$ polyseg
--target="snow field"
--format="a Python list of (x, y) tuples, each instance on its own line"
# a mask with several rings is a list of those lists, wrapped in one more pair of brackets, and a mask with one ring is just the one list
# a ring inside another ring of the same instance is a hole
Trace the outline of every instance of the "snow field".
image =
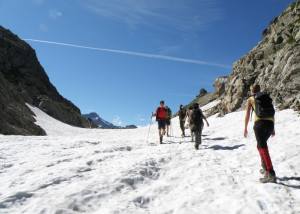
[[(291, 110), (276, 112), (276, 136), (268, 141), (269, 149), (272, 160), (278, 179), (278, 184), (259, 184), (260, 159), (256, 146), (255, 136), (250, 123), (248, 129), (249, 135), (246, 140), (243, 136), (245, 111), (228, 114), (222, 118), (213, 117), (208, 118), (211, 127), (205, 127), (203, 131), (202, 145), (198, 151), (194, 150), (194, 146), (189, 137), (182, 138), (179, 126), (178, 118), (173, 118), (171, 131), (173, 137), (164, 137), (164, 145), (159, 145), (157, 124), (151, 124), (148, 143), (147, 139), (149, 126), (131, 130), (119, 130), (85, 129), (73, 127), (55, 120), (36, 108), (30, 107), (35, 113), (37, 117), (37, 123), (45, 129), (48, 135), (40, 137), (10, 136), (0, 136), (0, 213), (39, 213), (43, 214), (106, 213), (247, 213), (300, 213), (300, 161), (299, 154), (300, 148), (299, 115)], [(185, 133), (190, 135), (188, 128)]]

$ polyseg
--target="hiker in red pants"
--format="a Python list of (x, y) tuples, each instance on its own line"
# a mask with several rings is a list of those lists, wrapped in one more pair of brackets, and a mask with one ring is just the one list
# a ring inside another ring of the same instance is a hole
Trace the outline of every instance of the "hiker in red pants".
[(261, 183), (276, 183), (276, 175), (273, 167), (268, 149), (267, 141), (270, 136), (275, 136), (274, 122), (275, 120), (274, 116), (275, 112), (272, 104), (272, 100), (266, 92), (260, 92), (260, 87), (257, 83), (251, 86), (251, 97), (247, 101), (244, 133), (244, 137), (247, 137), (248, 133), (247, 128), (250, 116), (251, 107), (255, 113), (255, 117), (254, 130), (257, 142), (257, 148), (259, 152), (261, 158), (262, 168), (260, 171), (265, 176), (259, 179)]

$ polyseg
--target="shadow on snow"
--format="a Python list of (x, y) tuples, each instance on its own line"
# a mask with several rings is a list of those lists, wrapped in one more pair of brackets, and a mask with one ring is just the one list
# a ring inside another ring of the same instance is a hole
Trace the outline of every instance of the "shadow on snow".
[(229, 146), (224, 146), (216, 145), (204, 148), (206, 149), (221, 150), (232, 150), (239, 149), (241, 147), (245, 146), (245, 144), (239, 144), (241, 145)]
[(284, 181), (288, 181), (293, 180), (300, 181), (300, 177), (281, 177), (283, 178), (278, 177), (276, 178), (280, 181), (282, 181), (277, 184), (282, 185), (284, 186), (293, 188), (298, 189), (300, 189), (300, 185), (293, 185), (282, 183)]

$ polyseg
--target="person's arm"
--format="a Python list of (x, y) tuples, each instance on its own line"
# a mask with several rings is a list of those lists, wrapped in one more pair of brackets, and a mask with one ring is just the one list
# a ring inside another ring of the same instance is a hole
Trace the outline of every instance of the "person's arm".
[(203, 113), (201, 109), (200, 108), (200, 112), (202, 116), (202, 117), (206, 122), (206, 123), (209, 128), (209, 124), (206, 117)]
[(274, 137), (275, 135), (275, 116), (273, 116), (274, 126), (274, 127), (271, 137)]
[(158, 107), (155, 114), (152, 113), (152, 117), (156, 116), (158, 112)]
[(252, 103), (250, 97), (247, 101), (246, 108), (245, 122), (244, 133), (244, 137), (248, 138), (247, 137), (248, 133), (247, 128), (249, 122), (250, 116), (250, 112)]
[(188, 112), (186, 112), (185, 118), (183, 120), (185, 121), (188, 116), (189, 118)]

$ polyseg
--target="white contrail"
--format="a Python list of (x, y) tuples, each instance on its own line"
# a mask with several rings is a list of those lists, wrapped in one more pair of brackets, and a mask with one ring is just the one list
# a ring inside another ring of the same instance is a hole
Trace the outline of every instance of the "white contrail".
[(153, 54), (149, 54), (136, 52), (126, 51), (109, 49), (99, 48), (85, 46), (69, 44), (65, 43), (53, 42), (49, 41), (45, 41), (33, 39), (23, 39), (23, 40), (35, 42), (52, 44), (80, 48), (95, 50), (111, 52), (139, 56), (151, 58), (167, 60), (176, 61), (180, 62), (197, 64), (213, 66), (225, 68), (232, 68), (232, 66), (230, 66), (222, 64), (210, 62), (196, 60), (181, 58), (174, 57), (162, 55)]

